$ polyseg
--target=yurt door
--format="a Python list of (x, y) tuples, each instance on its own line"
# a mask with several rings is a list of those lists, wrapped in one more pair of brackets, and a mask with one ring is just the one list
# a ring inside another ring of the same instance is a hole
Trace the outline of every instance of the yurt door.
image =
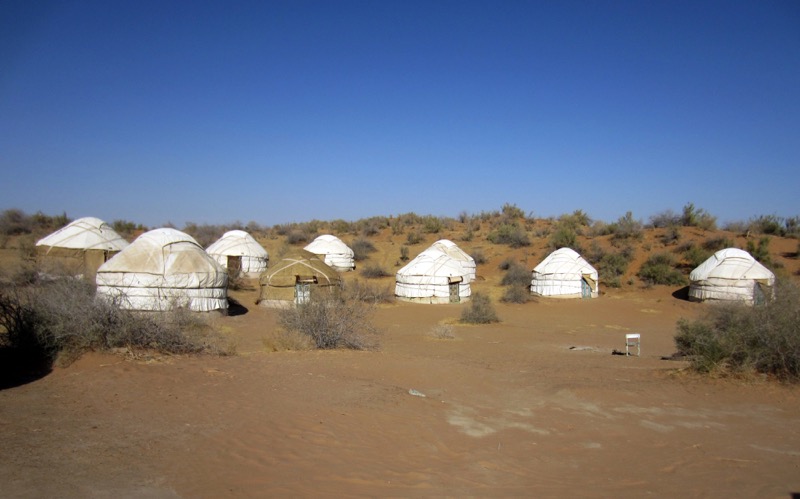
[(591, 298), (592, 294), (592, 291), (591, 286), (585, 279), (581, 279), (581, 294), (582, 298)]
[(763, 305), (766, 301), (766, 295), (760, 283), (755, 281), (754, 285), (753, 296), (755, 305)]
[(238, 277), (241, 271), (241, 256), (227, 255), (227, 265), (228, 275), (234, 278)]
[(317, 282), (316, 277), (312, 276), (310, 277), (296, 276), (295, 293), (295, 303), (299, 305), (310, 303), (311, 295), (311, 285)]
[(461, 278), (450, 278), (448, 286), (449, 286), (449, 303), (459, 303), (460, 301), (459, 285), (462, 280)]

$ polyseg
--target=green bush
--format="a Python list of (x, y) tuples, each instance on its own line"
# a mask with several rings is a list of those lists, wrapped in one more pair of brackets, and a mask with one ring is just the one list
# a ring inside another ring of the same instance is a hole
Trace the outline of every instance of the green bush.
[(607, 253), (603, 255), (598, 265), (599, 269), (598, 272), (601, 282), (607, 286), (617, 288), (621, 287), (621, 280), (623, 276), (627, 271), (629, 264), (631, 260), (631, 256), (623, 251), (613, 253)]
[(487, 239), (494, 244), (506, 244), (513, 248), (525, 247), (530, 245), (530, 241), (527, 234), (523, 228), (522, 229), (516, 221), (511, 223), (505, 223), (501, 224), (493, 230), (487, 235)]
[(729, 248), (734, 246), (734, 244), (731, 240), (724, 236), (720, 236), (716, 237), (710, 238), (701, 243), (703, 248), (712, 252), (715, 252), (722, 249)]
[(561, 248), (577, 248), (577, 234), (574, 228), (567, 225), (559, 225), (553, 233), (551, 234), (549, 242), (549, 248), (553, 250)]
[(683, 274), (675, 268), (676, 264), (675, 258), (669, 253), (658, 253), (649, 257), (647, 261), (643, 263), (637, 275), (646, 283), (650, 285), (684, 285), (686, 280)]
[(683, 258), (688, 266), (693, 269), (695, 268), (704, 262), (712, 255), (711, 252), (701, 247), (691, 243), (682, 253)]
[(769, 252), (770, 236), (762, 236), (757, 242), (750, 238), (747, 242), (747, 250), (755, 259), (763, 264), (768, 266), (773, 263)]
[(675, 341), (678, 353), (687, 356), (693, 369), (705, 373), (744, 373), (753, 372), (771, 375), (779, 379), (797, 382), (800, 377), (800, 293), (796, 285), (787, 280), (779, 280), (776, 285), (775, 298), (760, 306), (752, 306), (741, 304), (714, 305), (709, 307), (705, 316), (693, 321), (682, 319), (678, 323)]
[(499, 322), (499, 319), (489, 297), (480, 293), (474, 293), (468, 306), (462, 310), (460, 321), (464, 323), (477, 324), (485, 324)]
[(694, 207), (693, 203), (688, 203), (683, 207), (681, 219), (681, 225), (689, 227), (697, 227), (706, 230), (716, 230), (716, 218), (702, 209), (698, 209)]

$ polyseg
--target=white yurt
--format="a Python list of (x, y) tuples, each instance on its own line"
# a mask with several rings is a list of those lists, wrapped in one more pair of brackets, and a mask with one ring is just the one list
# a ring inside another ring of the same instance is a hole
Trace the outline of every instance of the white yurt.
[(763, 302), (765, 298), (772, 295), (775, 278), (774, 274), (745, 251), (737, 248), (726, 248), (718, 251), (690, 273), (689, 299), (694, 301), (717, 300), (740, 301), (752, 304)]
[(320, 257), (327, 265), (340, 272), (351, 271), (355, 269), (354, 251), (337, 237), (332, 235), (320, 235), (307, 245), (304, 249)]
[(395, 295), (399, 300), (426, 303), (455, 303), (468, 300), (471, 294), (469, 273), (459, 262), (448, 255), (436, 249), (429, 248), (421, 253), (396, 273), (396, 282)]
[(160, 228), (145, 233), (98, 269), (96, 279), (98, 295), (114, 301), (122, 308), (136, 310), (168, 310), (175, 307), (185, 307), (193, 311), (203, 312), (228, 309), (227, 290), (228, 274), (191, 236), (175, 229)]
[(130, 244), (106, 223), (98, 218), (86, 217), (74, 221), (37, 242), (37, 256), (42, 271), (46, 273), (66, 273), (70, 275), (81, 275), (93, 282), (97, 269), (106, 261)]
[(599, 295), (598, 278), (598, 272), (580, 255), (575, 251), (569, 248), (560, 248), (549, 255), (532, 270), (531, 293), (545, 297), (566, 298), (594, 298)]
[(431, 249), (437, 249), (446, 254), (461, 264), (467, 272), (471, 281), (475, 280), (476, 276), (476, 263), (474, 259), (453, 242), (447, 239), (443, 239), (437, 241), (430, 246)]
[(206, 252), (221, 265), (230, 271), (237, 270), (247, 277), (256, 277), (267, 268), (269, 256), (267, 251), (248, 233), (242, 230), (233, 230), (227, 232), (219, 239), (207, 248)]

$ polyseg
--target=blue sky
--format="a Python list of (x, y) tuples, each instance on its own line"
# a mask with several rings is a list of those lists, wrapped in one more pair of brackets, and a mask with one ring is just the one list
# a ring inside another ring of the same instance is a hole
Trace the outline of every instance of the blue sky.
[(353, 219), (410, 212), (447, 216), (499, 209), (507, 201), (539, 216), (554, 216), (580, 209), (597, 219), (612, 221), (630, 210), (639, 219), (692, 202), (726, 222), (764, 214), (800, 215), (800, 2), (786, 1), (349, 1), (221, 2), (197, 1), (53, 1), (3, 0), (0, 7), (0, 208), (136, 221), (148, 225), (255, 221), (266, 225), (315, 219)]

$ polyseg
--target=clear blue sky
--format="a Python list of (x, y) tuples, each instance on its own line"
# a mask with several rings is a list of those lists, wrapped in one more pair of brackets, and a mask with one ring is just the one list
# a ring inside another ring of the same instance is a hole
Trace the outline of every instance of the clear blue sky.
[(800, 215), (800, 3), (796, 1), (467, 1), (270, 1), (0, 1), (0, 208), (137, 221), (148, 225), (255, 221), (267, 225), (296, 221), (346, 219), (411, 212), (447, 216), (499, 209), (506, 201), (540, 217), (582, 209), (595, 219), (613, 221), (630, 209), (639, 219), (692, 202), (725, 222), (765, 214)]

